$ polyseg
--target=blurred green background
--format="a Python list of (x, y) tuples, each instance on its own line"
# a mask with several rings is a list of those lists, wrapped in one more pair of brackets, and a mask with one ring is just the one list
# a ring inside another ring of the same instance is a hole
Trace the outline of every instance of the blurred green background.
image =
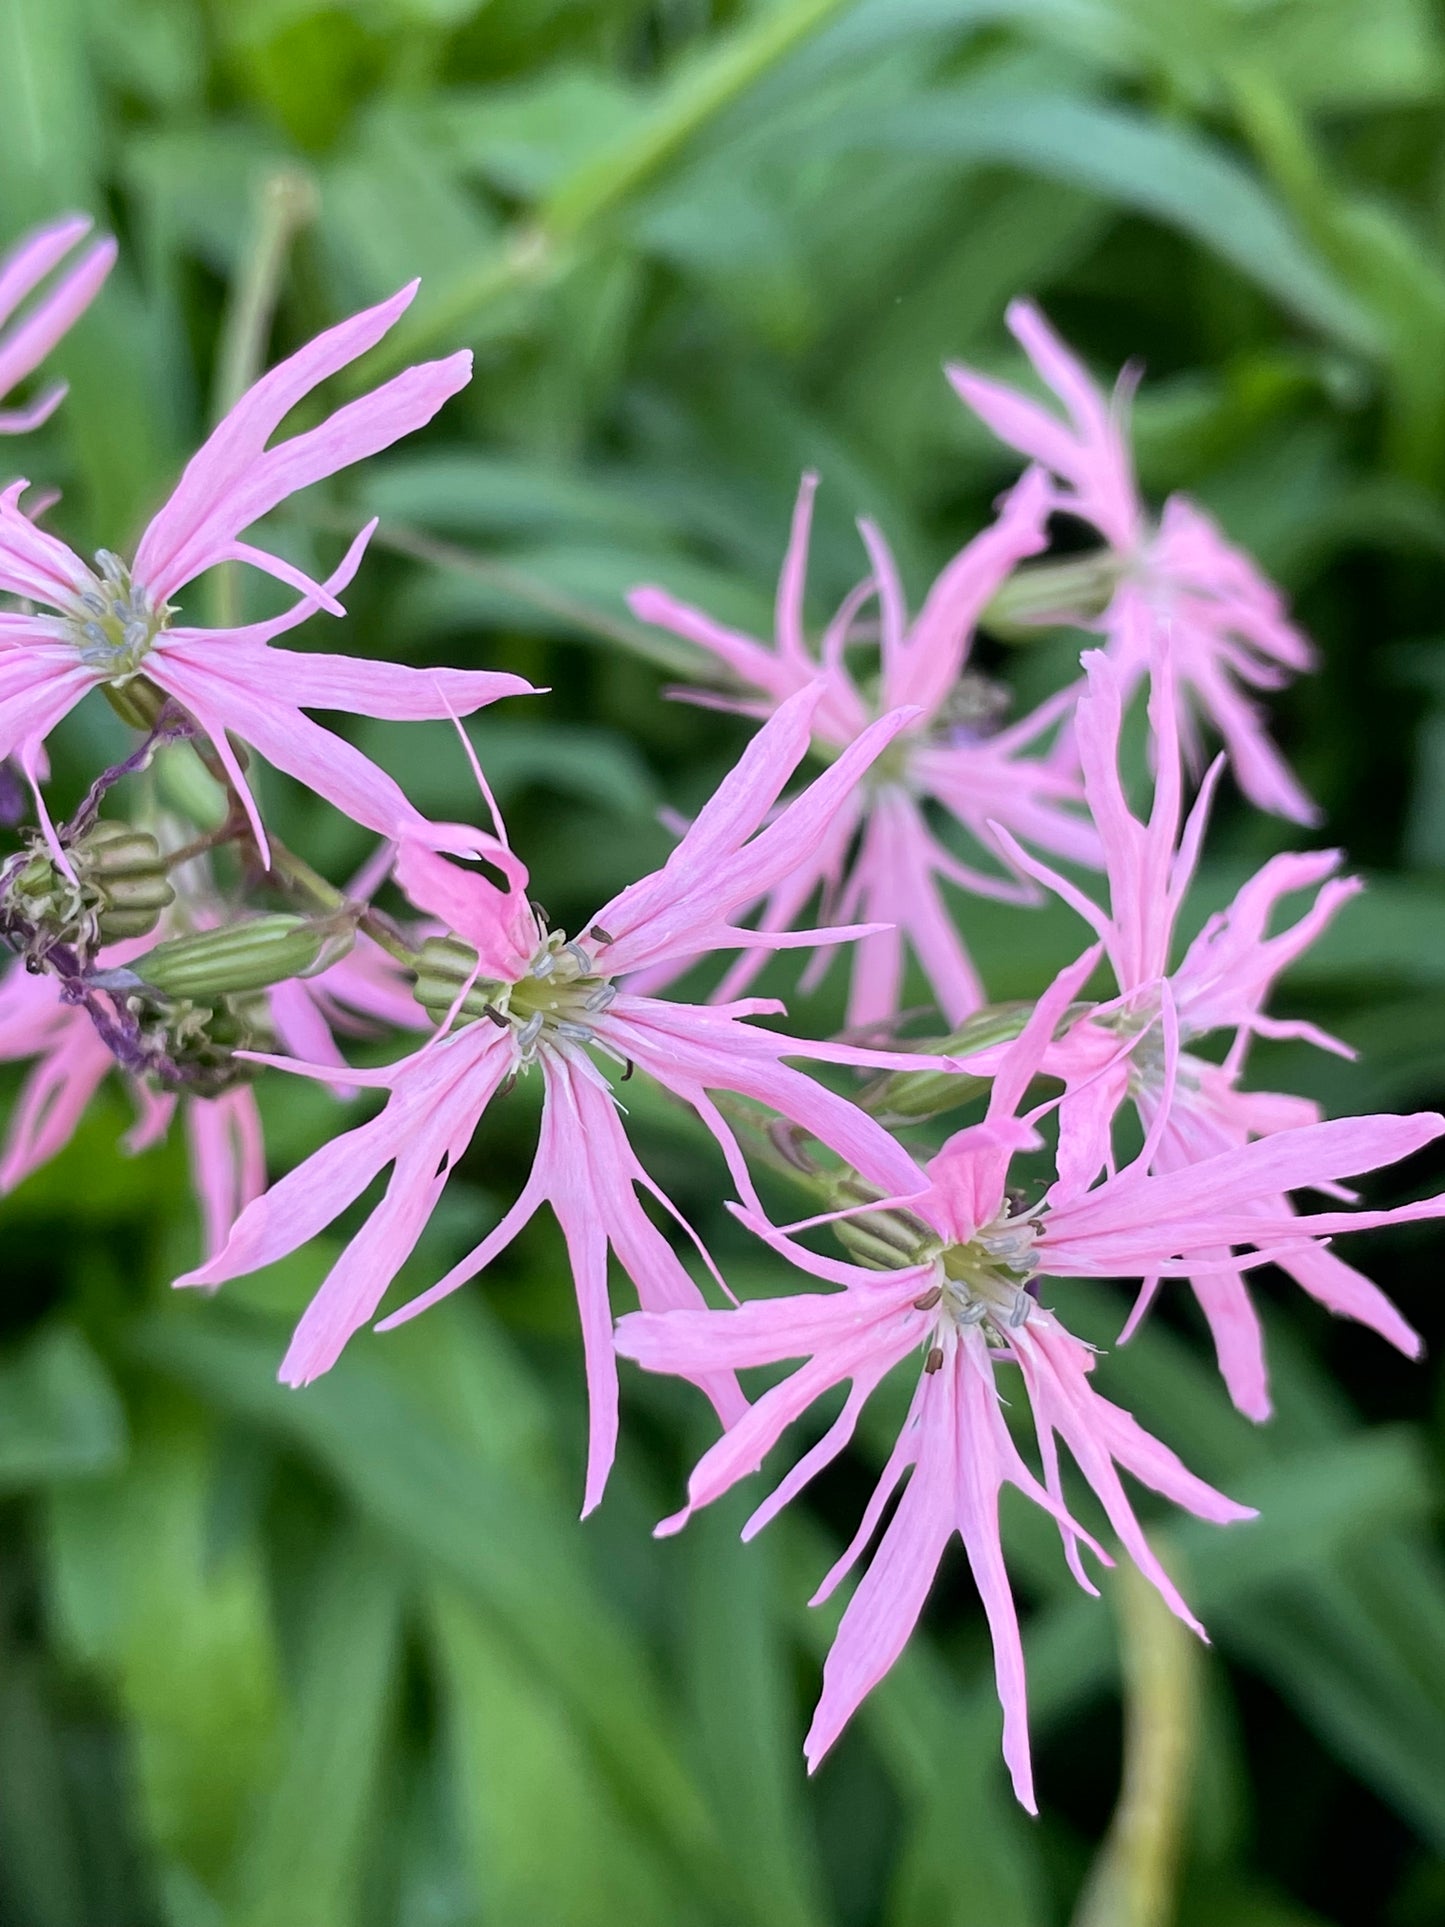
[[(1135, 419), (1146, 486), (1195, 492), (1289, 589), (1326, 665), (1276, 706), (1277, 733), (1373, 887), (1286, 984), (1280, 1008), (1320, 1018), (1361, 1048), (1360, 1064), (1261, 1050), (1254, 1078), (1347, 1111), (1439, 1101), (1445, 1070), (1445, 20), (1424, 0), (443, 0), (5, 0), (0, 9), (0, 238), (77, 205), (121, 235), (122, 267), (56, 361), (73, 393), (52, 427), (4, 455), (66, 493), (57, 521), (82, 548), (129, 541), (212, 416), (268, 258), (282, 270), (271, 356), (419, 272), (425, 288), (391, 360), (474, 346), (478, 378), (427, 435), (292, 509), (276, 539), (326, 560), (366, 509), (386, 520), (332, 647), (522, 670), (556, 693), (482, 716), (472, 730), (552, 918), (567, 923), (668, 848), (656, 810), (696, 803), (743, 740), (731, 723), (660, 699), (687, 656), (630, 623), (621, 592), (651, 578), (763, 630), (799, 469), (824, 472), (812, 589), (819, 618), (862, 569), (852, 517), (882, 521), (916, 596), (1013, 472), (943, 386), (946, 354), (1018, 374), (1001, 308), (1030, 291), (1107, 379), (1130, 356), (1147, 365)], [(626, 1371), (623, 1454), (603, 1512), (579, 1528), (583, 1394), (569, 1283), (552, 1223), (537, 1223), (490, 1279), (391, 1337), (360, 1336), (328, 1380), (300, 1394), (272, 1382), (286, 1331), (335, 1244), (207, 1302), (167, 1294), (197, 1239), (179, 1146), (125, 1162), (118, 1091), (61, 1159), (0, 1206), (0, 1923), (32, 1927), (1155, 1927), (1427, 1927), (1445, 1918), (1445, 1612), (1438, 1379), (1266, 1283), (1279, 1419), (1259, 1431), (1230, 1411), (1195, 1323), (1174, 1310), (1101, 1365), (1101, 1385), (1266, 1519), (1241, 1529), (1159, 1528), (1217, 1642), (1199, 1654), (1117, 1581), (1095, 1603), (1073, 1590), (1046, 1519), (1006, 1518), (1027, 1630), (1043, 1818), (1030, 1823), (1006, 1795), (986, 1645), (961, 1559), (948, 1565), (920, 1637), (811, 1785), (799, 1749), (830, 1621), (803, 1604), (852, 1522), (897, 1416), (880, 1405), (851, 1461), (746, 1550), (724, 1505), (664, 1546), (648, 1538), (708, 1429), (700, 1399)], [(720, 1165), (658, 1100), (628, 1093), (642, 1154), (748, 1291), (779, 1283), (722, 1213)], [(523, 1097), (483, 1132), (404, 1283), (430, 1282), (514, 1194), (531, 1142)], [(965, 925), (996, 997), (1034, 992), (1079, 938), (1067, 915), (967, 907)], [(443, 726), (361, 728), (433, 814), (469, 811), (470, 778)], [(1357, 1257), (1438, 1341), (1438, 1248), (1425, 1228), (1358, 1242)], [(266, 801), (287, 836), (338, 879), (366, 852), (339, 821), (275, 782)], [(328, 1095), (274, 1078), (262, 1094), (278, 1169), (337, 1125)], [(1197, 914), (1286, 836), (1225, 801)], [(57, 740), (61, 804), (123, 740), (98, 704)], [(1122, 1856), (1109, 1828), (1121, 1776), (1123, 1704), (1145, 1799), (1143, 1849)], [(1066, 642), (981, 655), (1028, 694), (1064, 673)], [(1117, 1332), (1123, 1302), (1095, 1292), (1065, 1306), (1090, 1337)], [(1425, 1164), (1374, 1182), (1372, 1202), (1418, 1193)], [(836, 990), (804, 1020), (837, 1024)]]

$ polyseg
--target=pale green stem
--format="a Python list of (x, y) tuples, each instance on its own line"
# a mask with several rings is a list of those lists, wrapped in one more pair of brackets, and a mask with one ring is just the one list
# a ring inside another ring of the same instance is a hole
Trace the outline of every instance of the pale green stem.
[[(624, 648), (672, 674), (694, 678), (708, 671), (707, 658), (692, 646), (594, 608), (509, 564), (490, 561), (463, 547), (422, 534), (403, 525), (383, 524), (376, 532), (372, 544), (476, 582), (569, 623), (583, 633)], [(318, 508), (306, 516), (313, 526), (351, 530), (355, 523)]]
[(1169, 1927), (1176, 1917), (1180, 1866), (1198, 1731), (1201, 1646), (1133, 1565), (1125, 1565), (1112, 1577), (1111, 1594), (1116, 1610), (1122, 1650), (1125, 1703), (1124, 1763), (1121, 1790), (1111, 1825), (1076, 1909), (1071, 1927)]
[[(256, 197), (251, 237), (237, 278), (232, 284), (223, 321), (213, 387), (211, 414), (214, 424), (222, 419), (260, 375), (287, 256), (296, 233), (316, 217), (318, 197), (314, 182), (293, 168), (283, 168), (264, 178)], [(209, 597), (211, 622), (218, 628), (234, 627), (240, 618), (238, 565), (229, 562), (213, 571)]]
[(439, 343), (465, 336), (492, 305), (530, 283), (540, 285), (566, 266), (576, 245), (593, 235), (619, 208), (646, 188), (675, 156), (765, 74), (854, 0), (784, 0), (764, 15), (683, 65), (621, 139), (580, 165), (554, 188), (532, 218), (516, 227), (493, 252), (396, 333), (383, 351), (382, 366), (389, 372)]

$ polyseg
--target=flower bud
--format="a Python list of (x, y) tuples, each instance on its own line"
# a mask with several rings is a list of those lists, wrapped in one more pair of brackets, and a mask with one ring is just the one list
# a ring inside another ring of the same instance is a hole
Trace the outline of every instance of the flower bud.
[(63, 875), (45, 847), (34, 847), (27, 857), (14, 860), (5, 882), (0, 914), (27, 927), (50, 944), (65, 943), (88, 949), (99, 943), (143, 936), (153, 929), (175, 896), (156, 837), (114, 820), (99, 821), (70, 845), (67, 853), (74, 877)]
[(349, 951), (355, 934), (351, 925), (316, 921), (289, 914), (271, 914), (161, 943), (130, 966), (143, 983), (166, 997), (204, 1003), (265, 988), (327, 967)]
[(105, 682), (101, 685), (104, 696), (121, 721), (146, 734), (155, 728), (168, 699), (165, 692), (143, 675), (134, 675), (124, 682)]
[(443, 1022), (469, 979), (474, 979), (457, 1012), (456, 1022), (469, 1023), (490, 1015), (488, 1007), (502, 991), (497, 981), (475, 978), (479, 963), (478, 953), (459, 939), (432, 937), (425, 941), (419, 954), (413, 996), (435, 1022)]
[(157, 840), (152, 834), (115, 821), (100, 821), (78, 841), (70, 854), (84, 887), (97, 897), (96, 926), (99, 937), (106, 943), (141, 937), (153, 930), (175, 896)]
[[(883, 1124), (893, 1126), (919, 1122), (957, 1108), (988, 1092), (993, 1072), (977, 1074), (962, 1068), (956, 1071), (926, 1070), (890, 1073), (873, 1081), (859, 1096), (860, 1105)], [(1021, 1033), (1033, 1007), (1023, 1001), (985, 1006), (945, 1040), (919, 1047), (934, 1055), (964, 1060), (991, 1047), (1010, 1042)], [(1064, 1030), (1091, 1007), (1085, 1004), (1070, 1005), (1058, 1028)]]
[(1018, 643), (1036, 640), (1045, 628), (1062, 624), (1089, 622), (1102, 614), (1112, 600), (1121, 574), (1120, 562), (1108, 549), (1055, 562), (1043, 562), (1019, 567), (998, 589), (980, 614), (979, 624), (1003, 641)]
[(937, 1238), (922, 1221), (901, 1210), (866, 1213), (833, 1221), (832, 1230), (854, 1262), (875, 1270), (893, 1270), (906, 1269), (922, 1262), (937, 1245)]

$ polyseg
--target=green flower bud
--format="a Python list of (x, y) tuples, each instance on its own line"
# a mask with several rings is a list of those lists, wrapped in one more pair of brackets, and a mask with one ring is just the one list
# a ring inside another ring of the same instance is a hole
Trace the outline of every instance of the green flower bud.
[(168, 698), (164, 692), (143, 675), (136, 675), (122, 683), (107, 682), (102, 684), (103, 694), (118, 717), (129, 726), (146, 734), (154, 729)]
[(74, 842), (67, 851), (74, 877), (63, 875), (46, 848), (35, 846), (26, 862), (10, 878), (0, 912), (27, 925), (52, 943), (68, 943), (84, 948), (148, 934), (175, 897), (156, 837), (119, 821), (98, 822)]
[(175, 896), (156, 837), (116, 821), (101, 821), (79, 840), (70, 853), (84, 887), (96, 897), (95, 925), (100, 939), (108, 943), (144, 936), (154, 929)]
[(144, 983), (168, 998), (207, 1003), (236, 994), (257, 991), (329, 966), (351, 949), (355, 929), (348, 923), (320, 922), (284, 913), (244, 921), (161, 943), (130, 966)]
[[(872, 1082), (858, 1100), (874, 1117), (887, 1124), (915, 1123), (957, 1108), (988, 1092), (992, 1079), (964, 1071), (923, 1070), (891, 1073)], [(919, 1046), (929, 1054), (962, 1058), (1019, 1036), (1033, 1008), (1026, 1001), (988, 1006), (975, 1013), (957, 1032), (938, 1042)]]
[(979, 616), (980, 625), (1003, 641), (1017, 643), (1037, 640), (1050, 625), (1090, 621), (1102, 614), (1112, 600), (1121, 574), (1119, 560), (1107, 549), (1085, 556), (1021, 566), (999, 588)]
[[(413, 995), (422, 1008), (438, 1023), (444, 1021), (464, 986), (477, 970), (479, 959), (475, 950), (455, 937), (431, 937), (425, 941), (419, 954)], [(504, 992), (498, 981), (477, 979), (471, 986), (457, 1013), (457, 1023), (470, 1023), (490, 1015), (488, 1008)]]

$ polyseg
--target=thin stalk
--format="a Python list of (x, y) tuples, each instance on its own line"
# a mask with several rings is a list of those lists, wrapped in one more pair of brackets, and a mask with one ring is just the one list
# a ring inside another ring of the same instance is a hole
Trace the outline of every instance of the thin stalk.
[(672, 160), (764, 76), (854, 0), (783, 0), (760, 17), (682, 63), (622, 137), (579, 165), (556, 186), (530, 218), (513, 229), (500, 246), (396, 332), (381, 352), (383, 370), (390, 372), (441, 342), (466, 337), (491, 307), (529, 285), (540, 287), (564, 271), (614, 214), (645, 191)]
[(1075, 1911), (1072, 1927), (1169, 1927), (1176, 1917), (1180, 1866), (1186, 1831), (1189, 1793), (1198, 1736), (1200, 1645), (1144, 1578), (1126, 1563), (1113, 1575), (1111, 1589), (1122, 1649), (1125, 1708), (1124, 1764), (1120, 1794), (1111, 1825)]
[[(624, 648), (672, 674), (694, 677), (705, 668), (702, 652), (596, 609), (510, 565), (485, 560), (464, 547), (434, 538), (406, 526), (393, 524), (379, 527), (371, 544), (482, 584), (568, 622), (584, 634)], [(306, 517), (315, 526), (354, 532), (354, 520), (317, 508)]]
[[(213, 387), (211, 413), (213, 424), (221, 421), (261, 373), (278, 295), (290, 248), (296, 234), (316, 216), (319, 194), (310, 178), (290, 167), (270, 173), (260, 184), (255, 203), (251, 237), (238, 275), (231, 288), (223, 321)], [(209, 591), (210, 619), (216, 628), (236, 627), (241, 615), (238, 565), (226, 562), (213, 571)]]

